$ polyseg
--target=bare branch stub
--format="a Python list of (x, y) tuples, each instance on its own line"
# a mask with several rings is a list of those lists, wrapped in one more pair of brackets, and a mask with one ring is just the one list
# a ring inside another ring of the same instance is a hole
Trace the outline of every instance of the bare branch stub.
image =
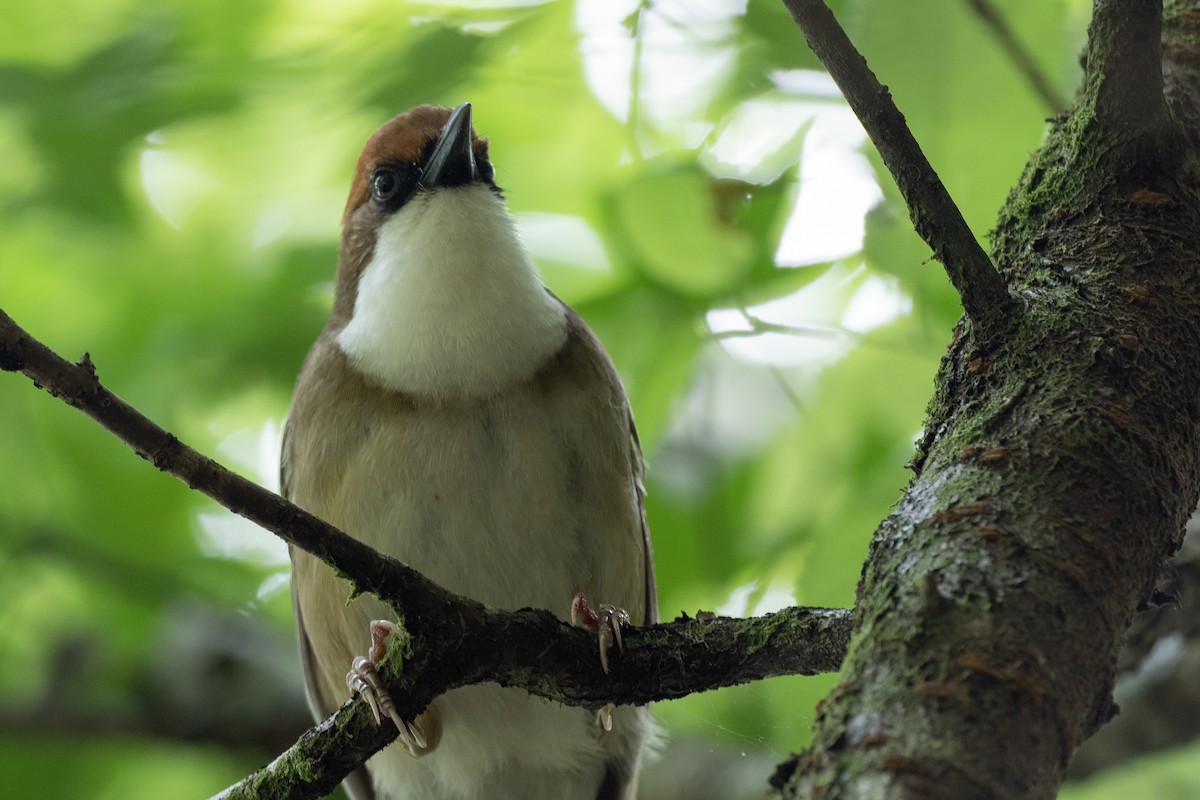
[(1093, 16), (1089, 31), (1085, 70), (1085, 92), (1093, 101), (1097, 120), (1102, 126), (1151, 130), (1169, 124), (1162, 74), (1162, 0), (1095, 0)]

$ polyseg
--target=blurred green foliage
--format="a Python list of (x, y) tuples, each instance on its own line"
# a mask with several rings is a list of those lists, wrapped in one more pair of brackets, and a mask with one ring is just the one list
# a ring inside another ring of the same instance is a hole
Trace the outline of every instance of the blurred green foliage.
[(1194, 742), (1133, 760), (1074, 785), (1067, 785), (1059, 795), (1060, 800), (1126, 800), (1130, 798), (1154, 798), (1158, 800), (1191, 800), (1197, 796), (1197, 788), (1200, 783), (1197, 777), (1197, 765), (1200, 761), (1200, 745)]
[[(64, 355), (90, 354), (106, 384), (182, 438), (260, 481), (272, 482), (275, 439), (300, 362), (328, 310), (342, 202), (361, 142), (388, 117), (415, 104), (472, 102), (512, 209), (549, 285), (582, 313), (610, 349), (630, 391), (650, 463), (649, 502), (664, 618), (700, 608), (747, 614), (791, 604), (850, 605), (870, 534), (900, 493), (936, 365), (960, 309), (875, 162), (785, 11), (773, 0), (690, 2), (320, 2), (316, 0), (66, 0), (54, 3), (8, 0), (0, 15), (0, 308)], [(83, 416), (9, 375), (0, 382), (0, 759), (5, 798), (204, 797), (264, 760), (303, 727), (282, 549), (270, 538), (154, 470)], [(900, 105), (931, 160), (981, 237), (1041, 134), (1047, 110), (962, 0), (842, 0), (831, 4)], [(668, 732), (785, 753), (803, 746), (815, 706), (834, 678), (777, 680), (657, 706)], [(1083, 0), (1010, 0), (1002, 9), (1062, 95), (1071, 94), (1088, 8)], [(855, 179), (817, 175), (833, 160), (859, 166)], [(804, 225), (805, 208), (830, 208), (838, 222)]]

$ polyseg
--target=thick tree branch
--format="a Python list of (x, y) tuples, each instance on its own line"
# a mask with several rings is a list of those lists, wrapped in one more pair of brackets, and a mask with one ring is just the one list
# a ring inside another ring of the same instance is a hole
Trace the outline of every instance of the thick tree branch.
[(1131, 620), (1150, 598), (1166, 558), (1177, 549), (1200, 492), (1200, 184), (1195, 131), (1179, 131), (1165, 109), (1194, 108), (1200, 58), (1178, 59), (1170, 106), (1161, 102), (1160, 66), (1146, 64), (1146, 47), (1157, 59), (1160, 47), (1145, 38), (1158, 28), (1156, 2), (1098, 0), (1082, 95), (1070, 113), (1055, 121), (1002, 211), (992, 240), (995, 260), (1027, 306), (1000, 338), (961, 327), (943, 361), (915, 464), (917, 475), (873, 539), (856, 603), (857, 628), (840, 684), (821, 706), (810, 750), (781, 767), (774, 782), (781, 796), (840, 798), (1053, 798), (1077, 746), (1116, 714), (1112, 693), (1118, 656)]
[(916, 230), (944, 266), (969, 318), (984, 327), (1000, 325), (1015, 306), (1003, 279), (974, 236), (951, 197), (916, 142), (885, 86), (880, 85), (862, 55), (858, 53), (823, 0), (782, 0), (810, 46), (835, 81), (871, 139), (901, 192)]
[(1187, 536), (1179, 553), (1172, 558), (1159, 585), (1157, 602), (1136, 618), (1128, 634), (1118, 667), (1122, 673), (1114, 694), (1121, 708), (1120, 716), (1084, 744), (1073, 761), (1068, 778), (1079, 778), (1114, 767), (1137, 757), (1184, 745), (1200, 736), (1200, 658), (1200, 514), (1189, 520)]
[[(191, 449), (102, 386), (87, 355), (76, 365), (64, 360), (0, 312), (0, 369), (23, 372), (38, 386), (94, 418), (153, 464), (228, 508), (322, 559), (350, 581), (357, 592), (371, 592), (392, 605), (411, 639), (392, 648), (383, 670), (403, 715), (411, 719), (442, 691), (489, 680), (565, 703), (597, 708), (609, 702), (640, 704), (778, 675), (836, 671), (844, 655), (851, 625), (848, 610), (794, 609), (747, 620), (715, 618), (688, 619), (630, 630), (610, 675), (600, 671), (594, 635), (563, 623), (548, 611), (527, 609), (504, 613), (447, 591), (408, 567), (375, 551), (309, 513)], [(349, 772), (395, 737), (395, 729), (376, 727), (365, 704), (356, 700), (310, 731), (272, 765), (230, 790), (229, 797), (313, 797), (330, 790)]]

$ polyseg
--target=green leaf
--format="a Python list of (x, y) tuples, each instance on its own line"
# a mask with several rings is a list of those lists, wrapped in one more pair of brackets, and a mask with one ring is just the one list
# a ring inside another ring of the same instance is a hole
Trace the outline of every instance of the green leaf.
[(747, 234), (736, 225), (721, 195), (721, 184), (693, 165), (656, 163), (637, 173), (619, 189), (616, 200), (617, 216), (639, 259), (639, 266), (649, 278), (680, 294), (695, 297), (711, 296), (727, 292), (737, 284), (750, 268), (754, 247)]

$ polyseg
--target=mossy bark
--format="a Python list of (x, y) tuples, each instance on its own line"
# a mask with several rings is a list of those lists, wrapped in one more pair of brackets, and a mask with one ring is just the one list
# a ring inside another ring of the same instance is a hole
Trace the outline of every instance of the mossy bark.
[(960, 325), (940, 368), (910, 487), (875, 535), (859, 588), (854, 634), (840, 684), (820, 706), (813, 745), (781, 767), (772, 782), (780, 797), (857, 798), (1053, 798), (1076, 747), (1117, 712), (1111, 697), (1118, 653), (1132, 616), (1149, 600), (1165, 560), (1177, 549), (1200, 492), (1200, 181), (1196, 88), (1200, 86), (1200, 0), (1169, 3), (1164, 24), (1159, 1), (1097, 0), (1081, 91), (1072, 109), (1057, 119), (1000, 214), (992, 240), (994, 261), (1023, 303), (999, 329)]

